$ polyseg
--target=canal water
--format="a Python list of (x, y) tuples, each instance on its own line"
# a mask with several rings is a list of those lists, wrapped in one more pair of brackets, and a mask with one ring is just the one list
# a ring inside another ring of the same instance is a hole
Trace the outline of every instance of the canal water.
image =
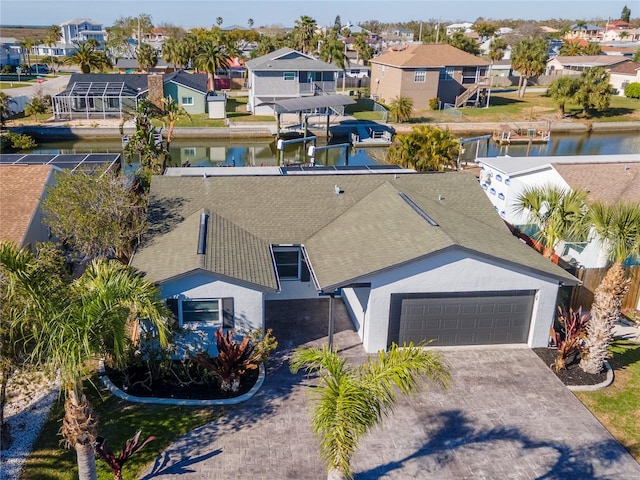
[[(176, 139), (171, 145), (171, 166), (276, 166), (282, 164), (292, 164), (309, 163), (308, 146), (301, 143), (286, 145), (283, 153), (277, 150), (275, 141), (263, 139), (230, 139), (226, 140), (214, 139)], [(551, 140), (546, 144), (500, 146), (492, 141), (466, 144), (462, 160), (472, 162), (476, 156), (494, 156), (507, 155), (515, 157), (527, 155), (527, 150), (531, 156), (591, 155), (610, 154), (640, 154), (640, 135), (634, 132), (624, 134), (598, 133), (576, 135), (568, 134), (553, 134)], [(386, 147), (366, 148), (356, 148), (341, 146), (317, 152), (315, 163), (319, 165), (368, 165), (385, 163), (387, 151)], [(107, 139), (103, 140), (81, 140), (43, 143), (29, 153), (123, 153), (120, 139)], [(323, 140), (319, 139), (317, 146), (324, 146)]]

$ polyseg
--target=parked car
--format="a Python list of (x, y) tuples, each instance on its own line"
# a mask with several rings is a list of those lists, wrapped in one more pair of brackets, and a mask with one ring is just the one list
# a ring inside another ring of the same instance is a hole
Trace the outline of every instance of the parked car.
[(30, 67), (31, 74), (47, 74), (49, 73), (49, 69), (47, 65), (43, 64), (35, 64)]

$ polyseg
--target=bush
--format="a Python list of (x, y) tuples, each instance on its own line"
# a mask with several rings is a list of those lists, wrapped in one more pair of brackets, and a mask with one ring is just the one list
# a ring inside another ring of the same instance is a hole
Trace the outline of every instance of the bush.
[(37, 145), (36, 141), (28, 135), (24, 134), (18, 134), (9, 132), (4, 136), (9, 142), (12, 149), (17, 150), (23, 150), (35, 148)]
[(440, 108), (440, 99), (437, 97), (433, 98), (432, 97), (429, 101), (429, 106), (431, 110), (439, 110)]
[(624, 90), (624, 95), (628, 98), (640, 98), (640, 83), (636, 82), (633, 82), (626, 86)]

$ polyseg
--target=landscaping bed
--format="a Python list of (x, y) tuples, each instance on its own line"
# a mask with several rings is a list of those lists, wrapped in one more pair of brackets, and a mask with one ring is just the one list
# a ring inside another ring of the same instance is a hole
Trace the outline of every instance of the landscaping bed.
[(538, 356), (556, 375), (566, 386), (581, 386), (596, 385), (605, 381), (607, 377), (607, 373), (606, 369), (595, 375), (584, 372), (579, 366), (580, 358), (579, 356), (570, 362), (567, 362), (566, 369), (560, 370), (556, 372), (551, 366), (554, 362), (557, 356), (557, 350), (554, 348), (534, 348), (533, 350)]
[(233, 398), (249, 392), (256, 382), (259, 374), (258, 368), (248, 370), (242, 375), (238, 392), (224, 391), (220, 388), (220, 384), (212, 375), (190, 362), (174, 361), (172, 367), (167, 370), (172, 373), (161, 378), (150, 380), (148, 369), (140, 366), (130, 366), (121, 371), (108, 368), (105, 368), (105, 372), (114, 385), (129, 395), (141, 397), (209, 400)]

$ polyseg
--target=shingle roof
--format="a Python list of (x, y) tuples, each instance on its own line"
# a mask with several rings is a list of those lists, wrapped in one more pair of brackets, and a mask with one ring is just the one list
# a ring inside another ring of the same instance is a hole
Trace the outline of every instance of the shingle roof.
[(615, 55), (594, 55), (590, 56), (557, 56), (549, 61), (555, 60), (562, 65), (581, 66), (587, 67), (594, 66), (611, 66), (628, 60), (624, 57)]
[(21, 246), (36, 211), (54, 167), (43, 165), (16, 166), (10, 165), (0, 165), (0, 240), (8, 240), (16, 243)]
[(609, 155), (586, 155), (554, 156), (520, 157), (480, 157), (475, 160), (478, 164), (488, 166), (511, 176), (519, 175), (538, 170), (552, 164), (583, 164), (592, 163), (596, 164), (611, 163), (621, 163), (640, 162), (640, 157), (636, 154), (613, 154)]
[[(69, 81), (65, 90), (57, 95), (65, 95), (70, 93), (76, 83), (109, 84), (124, 83), (125, 89), (123, 91), (130, 95), (143, 93), (148, 90), (148, 78), (149, 74), (145, 73), (125, 74), (91, 74), (73, 73)], [(180, 84), (202, 93), (207, 93), (207, 76), (202, 74), (193, 74), (182, 71), (171, 72), (163, 75), (163, 83), (172, 82)]]
[[(133, 265), (146, 273), (150, 280), (160, 282), (199, 269), (203, 269), (268, 289), (277, 288), (269, 246), (281, 244), (300, 244), (305, 246), (319, 286), (324, 289), (344, 285), (370, 274), (450, 248), (460, 248), (514, 264), (542, 275), (571, 283), (574, 279), (511, 235), (504, 223), (496, 213), (472, 174), (414, 174), (276, 176), (201, 177), (153, 177), (150, 194), (150, 212), (163, 212), (151, 223), (157, 230), (151, 232), (133, 259)], [(200, 215), (204, 210), (211, 213), (206, 258), (196, 255)], [(402, 197), (401, 192), (439, 224), (432, 226)], [(336, 184), (344, 191), (340, 194), (334, 193)]]
[(635, 76), (640, 68), (640, 63), (629, 61), (616, 66), (610, 70), (610, 73), (622, 74), (626, 74), (630, 75)]
[(573, 190), (582, 190), (587, 191), (589, 201), (602, 201), (608, 203), (614, 203), (618, 201), (629, 202), (640, 202), (640, 162), (621, 162), (605, 164), (592, 163), (568, 164), (553, 164), (553, 168), (557, 171)]
[(411, 44), (402, 50), (396, 51), (390, 50), (370, 60), (372, 64), (375, 63), (405, 68), (419, 68), (455, 66), (488, 66), (489, 62), (481, 58), (475, 56), (449, 45), (439, 44)]
[(340, 71), (340, 69), (334, 65), (321, 61), (295, 50), (285, 47), (257, 58), (247, 61), (245, 64), (248, 69), (252, 71)]

